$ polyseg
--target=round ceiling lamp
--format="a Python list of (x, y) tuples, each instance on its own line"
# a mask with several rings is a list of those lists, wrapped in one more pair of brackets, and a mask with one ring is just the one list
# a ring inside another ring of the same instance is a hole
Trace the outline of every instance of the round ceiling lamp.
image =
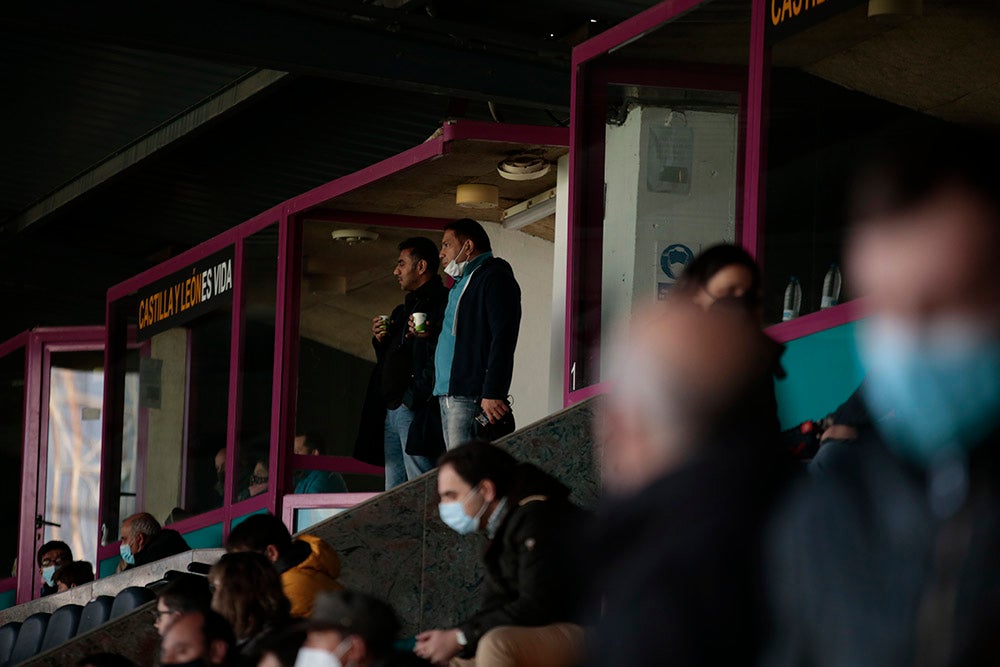
[(484, 184), (462, 184), (457, 187), (456, 194), (456, 204), (461, 207), (475, 209), (484, 209), (497, 208), (499, 201), (499, 187), (494, 185)]
[(508, 180), (517, 181), (525, 181), (537, 179), (544, 176), (550, 171), (551, 165), (547, 160), (535, 155), (518, 155), (501, 161), (497, 165), (497, 170), (500, 176)]
[(334, 241), (340, 243), (344, 243), (351, 246), (362, 243), (373, 241), (378, 239), (378, 233), (363, 229), (339, 229), (332, 232), (331, 236)]

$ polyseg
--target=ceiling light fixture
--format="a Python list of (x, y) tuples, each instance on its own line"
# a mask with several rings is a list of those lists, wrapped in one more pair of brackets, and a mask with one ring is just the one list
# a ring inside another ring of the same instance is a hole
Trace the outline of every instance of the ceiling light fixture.
[(527, 154), (521, 154), (502, 160), (497, 165), (497, 170), (500, 176), (508, 180), (517, 181), (524, 181), (538, 179), (549, 173), (551, 166), (549, 162), (540, 156)]
[(556, 206), (556, 191), (554, 187), (502, 211), (501, 216), (501, 223), (504, 229), (517, 230), (534, 223), (554, 213)]
[(340, 243), (344, 243), (349, 246), (372, 241), (377, 240), (379, 235), (375, 232), (364, 229), (339, 229), (331, 232), (331, 236), (334, 241)]
[(459, 185), (456, 190), (456, 204), (462, 208), (481, 209), (497, 208), (499, 201), (499, 187), (495, 185), (473, 183)]

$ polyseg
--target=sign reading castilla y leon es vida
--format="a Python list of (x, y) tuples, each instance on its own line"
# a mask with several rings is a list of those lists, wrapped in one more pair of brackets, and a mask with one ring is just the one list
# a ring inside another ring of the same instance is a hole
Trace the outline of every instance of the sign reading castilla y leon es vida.
[(769, 45), (788, 37), (862, 3), (867, 0), (765, 0), (764, 5), (767, 13), (766, 28), (766, 41)]
[(145, 340), (156, 334), (189, 321), (208, 312), (232, 302), (234, 247), (230, 247), (204, 258), (181, 270), (136, 292), (138, 321), (137, 340)]

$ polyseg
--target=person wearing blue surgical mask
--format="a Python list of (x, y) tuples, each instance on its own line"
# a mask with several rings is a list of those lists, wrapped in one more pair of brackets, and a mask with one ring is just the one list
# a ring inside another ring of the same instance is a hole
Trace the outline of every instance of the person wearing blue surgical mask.
[(70, 547), (64, 542), (55, 540), (42, 544), (37, 553), (38, 571), (42, 581), (40, 596), (46, 596), (58, 592), (53, 576), (58, 568), (73, 561), (73, 556)]
[(876, 161), (859, 177), (853, 204), (854, 221), (847, 245), (846, 278), (855, 293), (865, 297), (866, 318), (856, 324), (859, 358), (867, 376), (862, 392), (875, 427), (844, 452), (821, 480), (793, 496), (777, 529), (771, 577), (776, 614), (772, 625), (783, 629), (774, 643), (770, 665), (962, 665), (991, 663), (1000, 652), (1000, 599), (984, 592), (1000, 589), (1000, 540), (995, 529), (1000, 512), (1000, 221), (1000, 136), (942, 127), (909, 139)]
[(445, 525), (460, 536), (481, 532), (489, 541), (483, 560), (489, 574), (485, 579), (483, 601), (478, 612), (452, 628), (427, 630), (418, 634), (414, 653), (434, 664), (470, 665), (525, 664), (580, 664), (584, 656), (582, 627), (572, 622), (582, 578), (571, 548), (584, 525), (588, 514), (568, 500), (569, 490), (560, 482), (531, 464), (520, 463), (504, 450), (484, 442), (471, 442), (446, 452), (439, 461), (438, 483), (439, 515)]

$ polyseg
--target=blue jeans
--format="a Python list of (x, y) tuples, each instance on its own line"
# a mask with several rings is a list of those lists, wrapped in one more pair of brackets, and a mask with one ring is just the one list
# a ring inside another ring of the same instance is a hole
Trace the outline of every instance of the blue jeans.
[(472, 397), (448, 396), (440, 396), (441, 422), (446, 448), (450, 450), (468, 442), (475, 437), (474, 422), (475, 417), (481, 412), (480, 401)]
[(404, 405), (400, 405), (397, 409), (387, 410), (386, 416), (384, 436), (385, 470), (385, 487), (387, 491), (434, 468), (434, 462), (430, 459), (425, 457), (406, 454), (405, 448), (410, 426), (414, 418), (413, 412)]

